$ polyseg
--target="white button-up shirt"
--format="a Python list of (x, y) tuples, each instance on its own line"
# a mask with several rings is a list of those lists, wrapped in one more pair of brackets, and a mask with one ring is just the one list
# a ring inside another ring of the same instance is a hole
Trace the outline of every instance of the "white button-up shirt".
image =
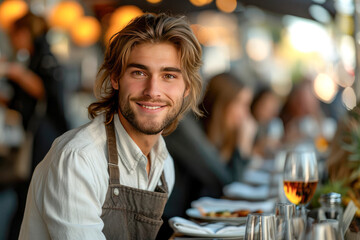
[[(37, 167), (34, 172), (28, 193), (25, 212), (19, 239), (35, 239), (39, 240), (48, 239), (105, 239), (102, 230), (104, 225), (101, 219), (102, 209), (109, 183), (108, 164), (108, 155), (104, 122), (104, 114), (97, 117), (89, 123), (79, 128), (70, 131), (55, 140), (50, 150), (44, 159)], [(116, 132), (117, 145), (119, 160), (120, 184), (145, 190), (153, 191), (158, 184), (163, 169), (170, 194), (175, 181), (173, 161), (166, 148), (163, 138), (161, 137), (150, 152), (151, 166), (149, 176), (146, 170), (147, 158), (127, 133), (123, 127), (117, 115), (115, 115), (114, 120)]]

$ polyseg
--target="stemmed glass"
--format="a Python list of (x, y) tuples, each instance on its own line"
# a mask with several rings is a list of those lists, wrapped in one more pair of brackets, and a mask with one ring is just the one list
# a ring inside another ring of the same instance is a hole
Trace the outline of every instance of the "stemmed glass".
[(290, 202), (296, 205), (300, 213), (304, 217), (306, 214), (306, 206), (312, 198), (315, 192), (317, 186), (318, 180), (318, 172), (317, 161), (316, 156), (314, 151), (310, 150), (296, 150), (287, 152), (284, 169), (283, 178), (284, 189), (285, 195)]

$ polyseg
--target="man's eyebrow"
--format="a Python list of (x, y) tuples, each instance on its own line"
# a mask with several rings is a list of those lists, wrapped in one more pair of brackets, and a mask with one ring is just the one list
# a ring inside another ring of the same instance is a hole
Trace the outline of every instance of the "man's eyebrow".
[(174, 67), (165, 67), (161, 68), (161, 71), (171, 72), (175, 72), (182, 73), (181, 69)]
[[(181, 69), (174, 67), (162, 67), (161, 70), (163, 72), (175, 72), (182, 73)], [(127, 66), (127, 68), (131, 68), (132, 67), (141, 69), (146, 70), (148, 70), (148, 67), (144, 65), (135, 63), (129, 63)]]
[(129, 63), (127, 66), (127, 68), (128, 68), (132, 67), (141, 69), (146, 70), (148, 70), (148, 66), (147, 68), (145, 65), (133, 63)]

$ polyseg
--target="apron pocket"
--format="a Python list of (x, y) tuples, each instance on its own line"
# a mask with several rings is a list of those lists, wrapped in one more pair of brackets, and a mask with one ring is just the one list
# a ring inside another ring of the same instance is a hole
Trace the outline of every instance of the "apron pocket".
[(136, 221), (138, 221), (149, 224), (156, 225), (160, 225), (160, 227), (163, 223), (163, 220), (162, 219), (156, 220), (145, 216), (140, 214), (135, 213), (135, 216), (134, 217)]
[(134, 219), (135, 219), (136, 231), (137, 239), (156, 239), (157, 234), (160, 228), (163, 223), (163, 219), (157, 220), (153, 219), (140, 214), (135, 214)]

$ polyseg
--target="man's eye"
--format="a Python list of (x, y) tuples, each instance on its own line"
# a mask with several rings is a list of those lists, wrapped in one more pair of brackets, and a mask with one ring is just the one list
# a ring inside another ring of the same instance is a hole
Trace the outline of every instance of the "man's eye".
[(133, 71), (133, 73), (132, 74), (136, 76), (145, 76), (145, 73), (141, 71)]
[(165, 78), (168, 79), (174, 79), (177, 77), (175, 75), (169, 74), (165, 74)]

